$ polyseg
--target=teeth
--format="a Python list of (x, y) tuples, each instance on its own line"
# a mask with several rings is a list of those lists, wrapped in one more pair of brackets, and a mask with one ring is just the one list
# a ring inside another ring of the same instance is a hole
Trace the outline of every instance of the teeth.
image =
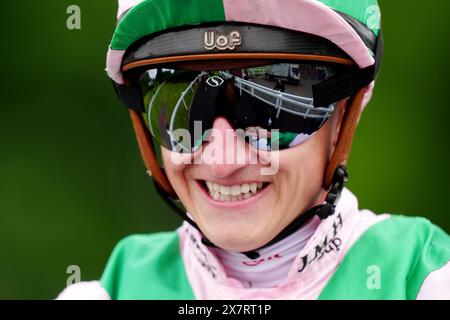
[(206, 185), (211, 197), (217, 201), (229, 202), (239, 201), (243, 200), (255, 195), (262, 189), (264, 185), (262, 182), (256, 183), (246, 183), (241, 185), (225, 186), (217, 184), (212, 182), (206, 181)]
[(241, 187), (241, 192), (244, 193), (244, 194), (249, 192), (250, 190), (250, 185), (248, 184), (243, 184)]
[(241, 187), (239, 185), (235, 185), (231, 187), (230, 192), (231, 190), (231, 195), (234, 196), (239, 196), (241, 193)]
[(226, 196), (230, 195), (230, 187), (224, 186), (220, 186), (220, 192), (221, 194)]

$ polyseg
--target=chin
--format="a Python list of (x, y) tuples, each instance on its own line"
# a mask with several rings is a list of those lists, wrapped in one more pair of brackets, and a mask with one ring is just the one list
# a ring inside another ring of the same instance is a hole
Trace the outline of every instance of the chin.
[(219, 222), (216, 227), (206, 227), (207, 233), (205, 231), (204, 235), (219, 248), (234, 252), (244, 252), (258, 249), (270, 241), (275, 235), (272, 237), (267, 237), (267, 230), (260, 230), (260, 232), (253, 227), (244, 226), (228, 225)]

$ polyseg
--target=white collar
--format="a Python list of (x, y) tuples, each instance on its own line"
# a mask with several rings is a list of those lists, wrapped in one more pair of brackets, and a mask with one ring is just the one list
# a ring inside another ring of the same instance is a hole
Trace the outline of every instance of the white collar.
[(320, 223), (319, 217), (313, 217), (310, 221), (295, 232), (284, 239), (268, 247), (258, 250), (260, 257), (254, 260), (248, 258), (242, 253), (228, 251), (218, 248), (214, 249), (218, 259), (224, 268), (226, 275), (241, 282), (244, 287), (249, 288), (268, 288), (277, 286), (286, 278), (290, 270), (295, 259), (315, 232)]

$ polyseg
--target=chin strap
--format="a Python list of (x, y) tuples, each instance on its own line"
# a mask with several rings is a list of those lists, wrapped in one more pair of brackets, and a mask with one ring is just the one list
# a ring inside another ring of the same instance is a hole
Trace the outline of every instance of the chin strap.
[[(257, 252), (260, 250), (284, 239), (295, 232), (308, 222), (312, 218), (317, 215), (322, 220), (323, 220), (334, 214), (337, 203), (339, 199), (345, 183), (348, 179), (348, 174), (345, 166), (339, 166), (335, 171), (331, 188), (327, 195), (324, 203), (310, 209), (296, 218), (272, 240), (263, 246), (257, 249), (243, 253), (244, 255), (253, 260), (259, 258), (260, 254)], [(175, 204), (175, 203), (157, 183), (154, 183), (156, 189), (161, 197), (165, 202), (175, 213), (194, 227), (202, 234), (201, 230), (195, 222), (187, 216), (186, 212)], [(204, 236), (202, 236), (202, 243), (207, 246), (217, 248), (211, 241)]]

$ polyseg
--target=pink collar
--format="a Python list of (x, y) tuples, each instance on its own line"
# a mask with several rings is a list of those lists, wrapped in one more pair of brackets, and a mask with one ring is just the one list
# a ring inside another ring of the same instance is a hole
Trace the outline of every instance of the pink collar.
[(213, 250), (224, 269), (227, 276), (240, 281), (245, 288), (267, 288), (274, 287), (280, 284), (287, 276), (295, 259), (314, 233), (321, 222), (318, 217), (315, 217), (300, 229), (286, 238), (266, 248), (259, 250), (260, 257), (255, 260), (251, 260), (241, 253), (228, 251), (218, 248)]
[(197, 299), (316, 299), (334, 273), (340, 262), (354, 242), (372, 225), (388, 217), (386, 214), (378, 216), (367, 210), (359, 211), (356, 197), (349, 190), (344, 189), (334, 215), (320, 222), (304, 246), (295, 257), (289, 259), (289, 265), (287, 273), (283, 270), (283, 277), (276, 276), (276, 287), (257, 288), (254, 284), (251, 288), (246, 287), (241, 281), (230, 276), (227, 263), (223, 264), (219, 254), (214, 250), (203, 245), (201, 241), (201, 234), (194, 228), (185, 222), (179, 229), (181, 253), (190, 284)]

